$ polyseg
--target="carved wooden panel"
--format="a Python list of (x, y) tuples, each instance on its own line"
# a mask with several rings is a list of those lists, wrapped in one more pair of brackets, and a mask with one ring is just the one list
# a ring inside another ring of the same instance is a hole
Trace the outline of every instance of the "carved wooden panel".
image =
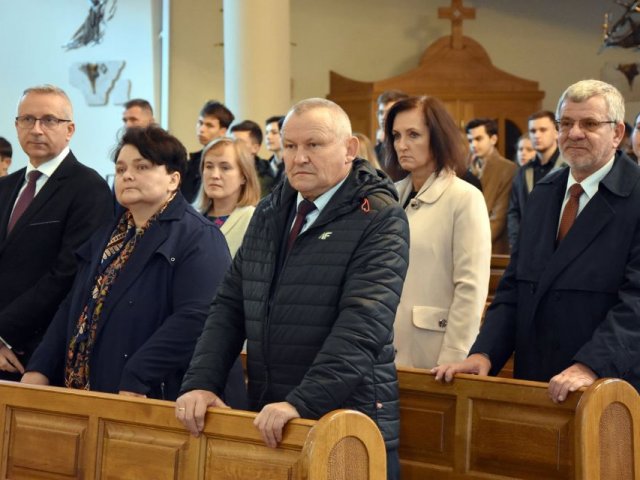
[(414, 392), (402, 392), (400, 409), (402, 418), (411, 418), (410, 422), (401, 423), (400, 440), (400, 454), (403, 459), (412, 460), (445, 466), (453, 466), (454, 435), (456, 400), (455, 395), (450, 397)]
[(472, 404), (472, 422), (469, 448), (470, 456), (470, 470), (488, 474), (503, 475), (526, 479), (566, 479), (573, 478), (573, 471), (571, 466), (573, 455), (573, 412), (564, 410), (488, 400), (474, 400)]
[(337, 478), (341, 473), (347, 480), (368, 480), (370, 477), (368, 465), (368, 453), (366, 448), (360, 440), (349, 435), (337, 443), (332, 449), (329, 456), (329, 464), (328, 473), (329, 477)]
[(194, 472), (188, 471), (189, 455), (188, 443), (190, 438), (187, 432), (181, 433), (156, 428), (106, 421), (101, 426), (102, 436), (98, 448), (99, 453), (97, 478), (127, 480), (137, 480), (142, 478), (164, 480), (173, 480), (195, 478)]
[(276, 450), (268, 448), (263, 444), (243, 444), (227, 439), (210, 438), (207, 442), (207, 447), (205, 467), (205, 478), (224, 480), (258, 479), (265, 480), (285, 479), (289, 480), (295, 478), (293, 474), (295, 465), (299, 458), (299, 451), (280, 448)]
[(88, 419), (69, 415), (51, 414), (35, 411), (9, 408), (5, 420), (5, 443), (8, 447), (6, 469), (3, 476), (13, 480), (58, 479), (85, 478), (85, 473), (82, 468), (85, 451), (85, 437)]

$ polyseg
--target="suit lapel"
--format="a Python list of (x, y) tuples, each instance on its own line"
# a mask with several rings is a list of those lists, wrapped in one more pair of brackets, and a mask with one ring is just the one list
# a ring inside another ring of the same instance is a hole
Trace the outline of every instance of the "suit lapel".
[(7, 228), (12, 210), (17, 198), (20, 188), (24, 182), (26, 168), (23, 168), (5, 179), (6, 184), (0, 194), (0, 205), (2, 206), (0, 210), (0, 253), (4, 246), (7, 233)]
[(39, 192), (36, 195), (31, 203), (16, 223), (11, 233), (12, 236), (19, 233), (30, 224), (34, 216), (44, 207), (49, 204), (51, 197), (63, 186), (64, 182), (68, 177), (77, 163), (77, 161), (71, 152), (70, 152), (61, 163)]
[[(595, 241), (605, 227), (615, 218), (616, 212), (608, 199), (618, 197), (628, 197), (638, 179), (638, 169), (628, 158), (618, 155), (610, 172), (600, 183), (598, 191), (588, 203), (576, 219), (572, 227), (551, 257), (540, 278), (536, 294), (536, 305), (555, 280), (591, 243)], [(562, 190), (563, 196), (566, 189), (566, 180), (569, 173), (568, 167), (558, 178), (565, 179), (555, 187)], [(554, 218), (559, 219), (560, 212), (558, 208), (557, 214)], [(557, 222), (544, 222), (548, 224), (554, 224), (557, 228)]]
[(615, 214), (613, 209), (599, 191), (589, 202), (578, 216), (563, 241), (559, 244), (548, 265), (541, 276), (537, 292), (538, 301), (545, 292), (546, 292), (557, 276), (595, 240), (605, 226), (611, 221)]

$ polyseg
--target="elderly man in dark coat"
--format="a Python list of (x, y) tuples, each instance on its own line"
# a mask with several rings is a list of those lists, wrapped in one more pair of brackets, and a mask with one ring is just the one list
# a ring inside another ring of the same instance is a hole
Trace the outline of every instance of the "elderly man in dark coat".
[(399, 469), (397, 452), (399, 427), (398, 388), (394, 363), (393, 322), (407, 268), (408, 250), (408, 223), (390, 179), (372, 169), (366, 161), (355, 158), (358, 145), (345, 112), (331, 101), (311, 98), (292, 107), (283, 125), (284, 157), (287, 179), (259, 204), (231, 268), (218, 292), (181, 389), (186, 393), (177, 400), (176, 415), (196, 436), (203, 426), (207, 406), (222, 405), (218, 398), (228, 370), (246, 338), (250, 405), (260, 412), (255, 422), (267, 445), (275, 447), (281, 439), (282, 429), (288, 420), (299, 417), (315, 419), (337, 408), (352, 408), (364, 412), (378, 424), (386, 441), (390, 478), (397, 478)]

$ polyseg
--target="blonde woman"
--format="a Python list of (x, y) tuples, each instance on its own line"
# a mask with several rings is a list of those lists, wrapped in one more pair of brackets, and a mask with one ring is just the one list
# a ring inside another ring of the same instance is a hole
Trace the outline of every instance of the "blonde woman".
[(243, 141), (226, 138), (219, 138), (207, 145), (203, 151), (201, 171), (202, 177), (202, 185), (200, 201), (200, 211), (217, 225), (226, 238), (232, 258), (240, 246), (256, 205), (260, 198), (260, 187), (254, 165), (254, 159)]
[(366, 160), (376, 169), (381, 170), (381, 166), (380, 165), (374, 148), (371, 142), (367, 136), (361, 133), (354, 132), (353, 136), (357, 137), (359, 142), (358, 157), (362, 158)]

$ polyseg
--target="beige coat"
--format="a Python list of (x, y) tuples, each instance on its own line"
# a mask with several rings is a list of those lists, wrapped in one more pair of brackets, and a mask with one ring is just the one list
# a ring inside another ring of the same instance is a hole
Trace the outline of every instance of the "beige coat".
[[(430, 368), (438, 364), (461, 361), (465, 358), (477, 334), (488, 291), (491, 253), (491, 233), (483, 195), (477, 188), (458, 178), (452, 172), (443, 172), (438, 176), (432, 175), (406, 209), (410, 227), (410, 263), (395, 321), (395, 345), (397, 349), (396, 364), (411, 367)], [(411, 175), (396, 184), (403, 205), (412, 190)]]
[(232, 259), (241, 245), (244, 236), (255, 208), (254, 206), (243, 206), (236, 208), (222, 226), (220, 230), (223, 233), (228, 245)]

